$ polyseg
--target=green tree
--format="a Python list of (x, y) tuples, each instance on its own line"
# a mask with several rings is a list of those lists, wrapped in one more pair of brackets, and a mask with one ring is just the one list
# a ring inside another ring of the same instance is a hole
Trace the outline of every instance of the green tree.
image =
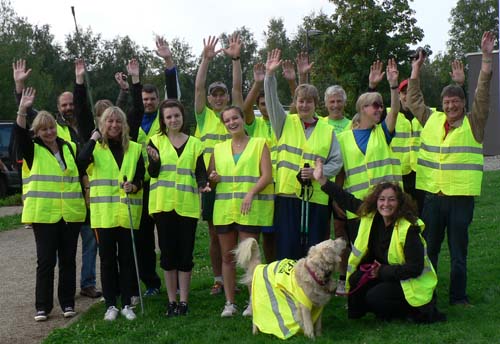
[(467, 53), (480, 51), (480, 44), (482, 35), (484, 31), (488, 31), (499, 32), (499, 4), (497, 0), (458, 0), (456, 6), (452, 9), (449, 21), (452, 25), (449, 34), (450, 38), (447, 43), (449, 48), (449, 53), (453, 55), (457, 58), (463, 58)]

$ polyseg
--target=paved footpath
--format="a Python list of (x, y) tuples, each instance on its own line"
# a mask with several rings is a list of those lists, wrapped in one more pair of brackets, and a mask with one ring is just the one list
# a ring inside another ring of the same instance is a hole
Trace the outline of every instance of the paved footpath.
[[(22, 227), (17, 229), (0, 232), (0, 303), (1, 307), (0, 316), (0, 343), (19, 344), (29, 344), (40, 343), (53, 329), (66, 326), (73, 322), (78, 316), (72, 319), (64, 319), (57, 298), (57, 266), (55, 275), (54, 300), (54, 307), (47, 321), (38, 323), (34, 321), (35, 278), (36, 270), (36, 251), (33, 230)], [(81, 245), (79, 240), (77, 256), (77, 294), (75, 300), (77, 313), (81, 314), (97, 301), (79, 296), (79, 286), (81, 263)], [(12, 215), (20, 212), (21, 207), (1, 207), (0, 216)], [(97, 259), (97, 271), (99, 276), (99, 259)], [(12, 209), (17, 208), (17, 212)]]

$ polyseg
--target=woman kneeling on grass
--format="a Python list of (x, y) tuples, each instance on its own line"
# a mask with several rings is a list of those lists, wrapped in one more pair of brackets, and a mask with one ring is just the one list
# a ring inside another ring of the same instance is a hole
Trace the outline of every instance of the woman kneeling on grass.
[[(166, 311), (166, 316), (186, 315), (188, 311), (188, 299), (193, 263), (193, 256), (196, 228), (200, 213), (199, 192), (207, 192), (211, 190), (207, 184), (207, 174), (203, 159), (203, 149), (201, 140), (183, 133), (185, 113), (183, 105), (176, 100), (166, 100), (160, 104), (160, 133), (153, 135), (147, 148), (149, 159), (148, 171), (151, 177), (149, 201), (149, 213), (154, 217), (158, 231), (161, 254), (160, 263), (165, 272), (165, 280), (169, 302)], [(178, 286), (180, 293), (180, 301), (178, 304), (176, 294)]]
[(58, 297), (65, 319), (75, 315), (76, 264), (75, 259), (80, 228), (86, 216), (86, 209), (79, 177), (85, 173), (82, 169), (78, 170), (75, 157), (76, 145), (57, 137), (57, 126), (54, 117), (46, 111), (39, 111), (32, 124), (34, 135), (32, 139), (26, 125), (26, 110), (33, 105), (36, 90), (29, 88), (23, 90), (18, 112), (14, 134), (18, 138), (14, 141), (20, 144), (17, 148), (25, 162), (28, 170), (27, 175), (23, 175), (24, 205), (22, 215), (22, 222), (32, 224), (36, 245), (37, 262), (36, 277), (36, 313), (34, 319), (38, 321), (45, 321), (53, 307), (54, 268), (58, 261), (59, 273)]
[(350, 292), (348, 298), (348, 318), (353, 319), (361, 318), (368, 312), (373, 312), (378, 318), (386, 320), (394, 318), (408, 318), (418, 323), (429, 323), (446, 320), (446, 316), (437, 310), (435, 292), (437, 277), (434, 269), (426, 253), (426, 244), (421, 234), (424, 229), (424, 224), (417, 216), (416, 206), (409, 195), (404, 193), (399, 185), (389, 182), (377, 184), (362, 202), (323, 176), (323, 163), (318, 158), (313, 175), (320, 184), (323, 191), (332, 197), (341, 207), (359, 215), (361, 219), (359, 230), (348, 261), (346, 290)]
[(145, 170), (143, 158), (141, 152), (141, 145), (129, 140), (129, 129), (125, 114), (118, 107), (112, 106), (105, 110), (99, 120), (99, 131), (95, 130), (89, 141), (84, 147), (78, 158), (82, 167), (87, 168), (90, 184), (90, 205), (91, 227), (97, 229), (99, 244), (99, 253), (101, 261), (101, 275), (103, 291), (107, 309), (103, 320), (111, 321), (115, 320), (119, 312), (116, 306), (117, 296), (121, 294), (122, 309), (121, 313), (127, 320), (134, 320), (136, 317), (131, 307), (131, 297), (137, 289), (136, 275), (134, 262), (129, 213), (127, 207), (127, 192), (130, 203), (132, 219), (134, 229), (139, 229), (142, 207), (142, 182)]
[[(226, 128), (231, 135), (231, 139), (215, 145), (209, 168), (209, 177), (210, 181), (217, 184), (213, 220), (219, 240), (223, 262), (222, 269), (226, 302), (221, 317), (233, 317), (237, 312), (237, 308), (234, 303), (236, 267), (233, 251), (237, 246), (238, 239), (243, 240), (251, 236), (258, 240), (261, 226), (272, 226), (274, 207), (274, 190), (272, 182), (272, 175), (270, 153), (264, 138), (249, 137), (244, 131), (244, 118), (241, 108), (234, 106), (229, 106), (221, 114), (221, 118)], [(252, 316), (251, 303), (243, 313), (243, 316)]]

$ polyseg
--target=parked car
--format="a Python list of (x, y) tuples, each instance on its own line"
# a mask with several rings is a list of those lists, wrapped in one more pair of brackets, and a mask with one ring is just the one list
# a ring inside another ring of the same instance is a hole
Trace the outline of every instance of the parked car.
[(11, 143), (14, 125), (14, 121), (2, 120), (0, 122), (0, 198), (4, 197), (9, 193), (21, 192), (21, 187), (22, 185), (20, 171), (20, 165), (18, 161), (16, 161), (15, 157), (11, 156), (11, 151), (9, 147)]

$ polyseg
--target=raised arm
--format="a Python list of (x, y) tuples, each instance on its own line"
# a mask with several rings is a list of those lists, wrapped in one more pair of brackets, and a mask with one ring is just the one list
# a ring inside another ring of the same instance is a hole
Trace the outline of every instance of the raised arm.
[(265, 75), (265, 67), (263, 63), (258, 63), (254, 66), (253, 71), (254, 81), (252, 86), (244, 102), (243, 108), (245, 119), (246, 124), (250, 125), (254, 122), (255, 116), (253, 109), (253, 107), (259, 95), (263, 88)]
[(414, 116), (418, 119), (422, 126), (424, 126), (430, 115), (431, 111), (425, 104), (423, 94), (420, 88), (420, 82), (419, 77), (421, 68), (425, 61), (425, 56), (420, 50), (418, 59), (414, 59), (412, 62), (412, 69), (407, 91), (407, 106)]
[(223, 49), (224, 53), (232, 59), (232, 76), (233, 80), (232, 89), (232, 104), (242, 108), (243, 106), (242, 83), (242, 73), (240, 57), (241, 57), (241, 50), (242, 44), (241, 39), (239, 34), (235, 33), (229, 38), (229, 44), (227, 48)]
[(172, 69), (175, 65), (172, 56), (172, 54), (167, 41), (162, 37), (160, 36), (156, 36), (156, 41), (155, 39), (156, 47), (156, 54), (164, 60), (165, 66), (168, 69)]
[(127, 73), (131, 76), (132, 82), (131, 94), (132, 102), (132, 106), (130, 110), (127, 114), (127, 118), (130, 129), (130, 136), (133, 141), (136, 141), (138, 136), (139, 128), (141, 124), (144, 113), (144, 106), (142, 100), (142, 86), (140, 82), (140, 67), (138, 61), (135, 59), (131, 59), (127, 65)]
[(378, 84), (382, 81), (385, 74), (383, 70), (383, 64), (384, 63), (379, 60), (375, 60), (370, 67), (369, 78), (369, 90), (376, 90)]
[(74, 96), (74, 115), (76, 119), (78, 129), (81, 139), (85, 142), (89, 140), (92, 130), (95, 128), (93, 116), (87, 98), (87, 91), (84, 83), (85, 63), (83, 59), (75, 59), (75, 85), (73, 94)]
[(283, 128), (287, 115), (278, 97), (277, 86), (277, 81), (275, 75), (275, 73), (283, 61), (280, 59), (281, 53), (280, 49), (274, 49), (268, 53), (266, 64), (266, 75), (264, 83), (265, 97), (266, 105), (270, 121), (277, 138), (279, 139), (281, 136)]
[(292, 99), (293, 99), (297, 85), (296, 80), (295, 66), (291, 60), (284, 60), (282, 64), (282, 73), (283, 77), (287, 80), (289, 87)]
[(302, 52), (297, 55), (296, 59), (297, 69), (299, 76), (299, 84), (309, 83), (309, 74), (312, 69), (314, 62), (310, 63), (309, 62), (309, 57), (307, 52)]
[(115, 80), (118, 85), (120, 89), (119, 94), (115, 102), (116, 106), (120, 107), (126, 114), (128, 111), (128, 102), (129, 90), (128, 75), (122, 72), (117, 72), (114, 76)]
[(389, 132), (393, 133), (395, 129), (397, 118), (399, 111), (400, 106), (398, 86), (398, 78), (399, 74), (396, 61), (393, 58), (388, 60), (388, 63), (386, 67), (386, 72), (387, 80), (389, 84), (390, 88), (391, 100), (391, 109), (387, 115), (385, 119), (386, 125)]
[(173, 56), (168, 43), (163, 37), (157, 36), (155, 41), (156, 45), (156, 54), (164, 60), (165, 68), (164, 72), (165, 76), (165, 99), (180, 99), (180, 89), (178, 81), (177, 72)]
[(484, 136), (484, 129), (488, 118), (490, 102), (489, 92), (492, 73), (493, 52), (495, 41), (495, 35), (491, 32), (484, 32), (481, 41), (482, 61), (481, 66), (481, 70), (479, 74), (478, 80), (471, 111), (469, 118), (475, 139), (479, 142), (483, 142)]
[(203, 42), (204, 46), (202, 54), (202, 58), (197, 74), (195, 82), (195, 113), (200, 114), (206, 106), (206, 79), (208, 68), (210, 62), (222, 49), (216, 50), (215, 49), (219, 39), (214, 36), (209, 36), (208, 39), (204, 39)]
[(34, 101), (36, 94), (36, 90), (33, 88), (29, 87), (27, 88), (22, 90), (22, 95), (20, 103), (18, 109), (16, 120), (17, 125), (22, 128), (26, 128), (26, 121), (27, 111), (32, 105)]

